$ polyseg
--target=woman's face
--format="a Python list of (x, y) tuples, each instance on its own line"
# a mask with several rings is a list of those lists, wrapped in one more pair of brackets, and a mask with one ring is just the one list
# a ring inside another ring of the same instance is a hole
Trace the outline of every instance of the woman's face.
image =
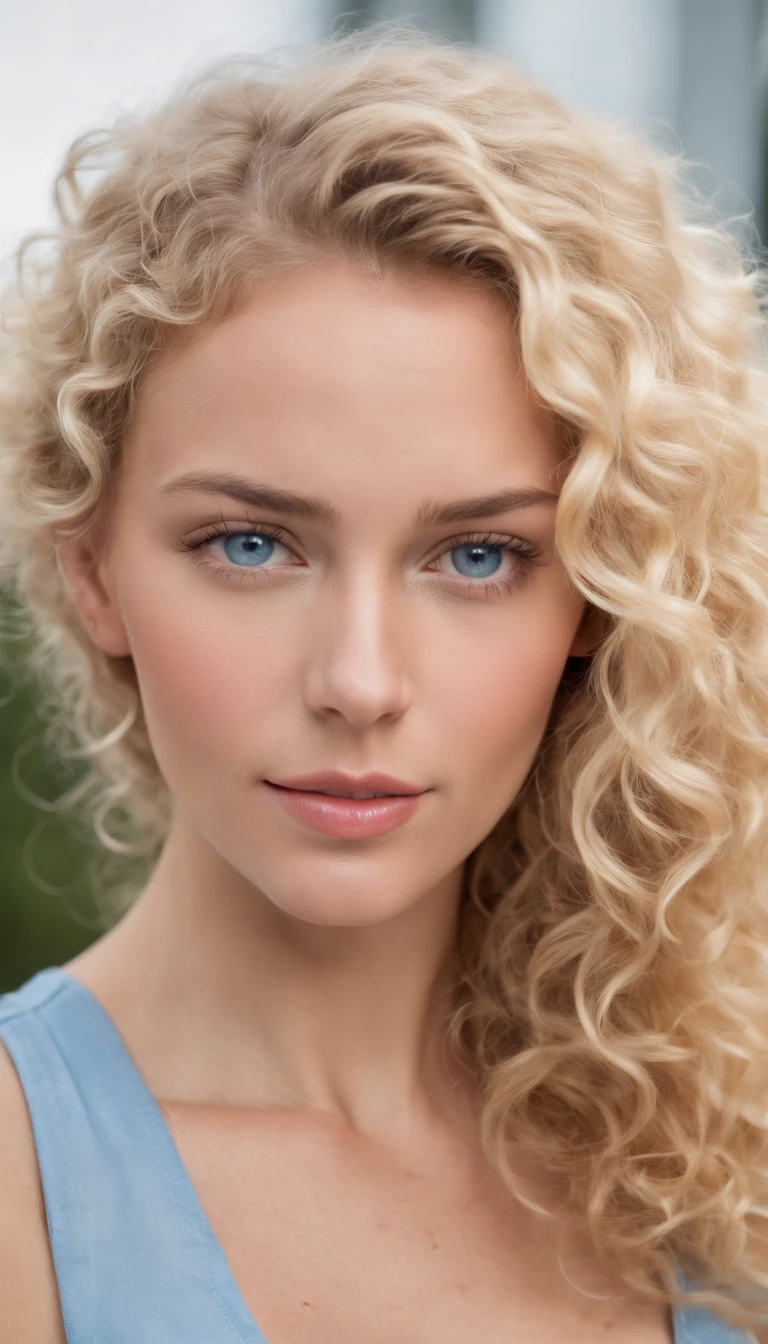
[[(93, 637), (109, 654), (132, 655), (157, 763), (187, 820), (227, 866), (283, 911), (317, 924), (366, 925), (394, 916), (460, 872), (462, 863), (511, 805), (535, 757), (567, 656), (579, 651), (584, 599), (570, 584), (553, 546), (559, 448), (553, 421), (532, 403), (521, 377), (502, 300), (478, 285), (431, 270), (380, 280), (340, 260), (272, 281), (238, 314), (199, 331), (182, 350), (160, 356), (139, 390), (93, 590), (80, 589), (81, 610), (97, 622)], [(359, 776), (381, 770), (423, 791), (406, 818), (389, 815), (364, 827), (378, 805), (328, 803), (328, 829), (316, 829), (300, 798), (269, 783), (332, 768)], [(536, 502), (489, 501), (508, 492), (542, 492)]]

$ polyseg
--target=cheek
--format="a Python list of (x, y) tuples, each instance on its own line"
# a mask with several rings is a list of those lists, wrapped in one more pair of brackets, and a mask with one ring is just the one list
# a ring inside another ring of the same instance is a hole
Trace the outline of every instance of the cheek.
[(521, 609), (514, 612), (506, 629), (490, 621), (486, 638), (476, 632), (471, 639), (452, 644), (451, 656), (437, 662), (439, 682), (436, 701), (442, 707), (440, 728), (446, 742), (453, 742), (462, 761), (468, 788), (482, 781), (486, 796), (489, 784), (509, 800), (509, 792), (517, 791), (534, 759), (547, 724), (552, 702), (562, 675), (572, 637), (570, 626), (571, 612), (555, 611), (548, 613), (539, 608), (526, 615)]
[(193, 594), (174, 591), (157, 583), (150, 587), (138, 583), (122, 597), (123, 618), (130, 638), (149, 735), (158, 763), (171, 788), (191, 774), (220, 764), (231, 770), (233, 762), (252, 760), (260, 725), (269, 722), (280, 698), (290, 694), (291, 639), (285, 639), (285, 622), (268, 601), (257, 605), (225, 592), (201, 593), (199, 582)]

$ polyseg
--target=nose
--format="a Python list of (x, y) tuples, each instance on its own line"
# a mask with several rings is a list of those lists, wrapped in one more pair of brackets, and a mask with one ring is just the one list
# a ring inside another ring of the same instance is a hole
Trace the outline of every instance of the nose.
[(412, 701), (412, 680), (405, 664), (408, 644), (407, 615), (396, 595), (387, 591), (384, 576), (359, 571), (344, 581), (339, 577), (316, 608), (308, 628), (309, 650), (306, 666), (305, 696), (308, 707), (315, 713), (340, 717), (356, 728), (370, 727), (383, 719), (397, 719), (405, 713)]

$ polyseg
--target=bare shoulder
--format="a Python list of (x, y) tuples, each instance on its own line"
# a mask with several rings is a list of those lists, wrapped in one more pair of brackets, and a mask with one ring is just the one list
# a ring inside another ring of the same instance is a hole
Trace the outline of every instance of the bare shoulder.
[(43, 1196), (31, 1124), (24, 1094), (17, 1072), (4, 1046), (0, 1041), (0, 1239), (0, 1282), (2, 1286), (2, 1313), (4, 1337), (18, 1344), (66, 1344), (48, 1232)]

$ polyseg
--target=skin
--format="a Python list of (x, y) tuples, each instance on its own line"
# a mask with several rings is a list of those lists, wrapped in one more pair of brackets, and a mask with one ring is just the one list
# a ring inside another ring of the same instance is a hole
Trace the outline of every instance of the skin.
[[(81, 618), (99, 648), (134, 660), (152, 746), (175, 801), (174, 823), (158, 864), (127, 917), (67, 967), (109, 1010), (163, 1112), (247, 1301), (272, 1344), (355, 1339), (376, 1320), (413, 1341), (505, 1340), (513, 1318), (531, 1341), (592, 1339), (594, 1328), (621, 1325), (621, 1340), (661, 1344), (672, 1337), (660, 1311), (600, 1305), (570, 1289), (555, 1265), (552, 1231), (511, 1201), (480, 1156), (471, 1083), (442, 1048), (463, 863), (512, 802), (534, 761), (567, 658), (595, 648), (595, 629), (554, 548), (556, 500), (455, 523), (415, 527), (416, 509), (526, 486), (559, 494), (561, 454), (555, 423), (526, 390), (503, 301), (484, 287), (429, 268), (377, 278), (340, 260), (327, 260), (260, 286), (247, 306), (158, 358), (141, 385), (109, 511), (88, 540), (61, 541), (60, 558)], [(384, 837), (353, 842), (319, 835), (288, 816), (262, 781), (329, 767), (384, 770), (429, 790), (412, 820)], [(186, 472), (223, 472), (332, 503), (335, 523), (291, 517), (211, 493), (165, 489)], [(457, 550), (474, 532), (537, 549), (540, 563), (530, 570), (502, 549), (492, 579), (518, 576), (516, 585), (483, 596)], [(250, 536), (264, 523), (286, 530), (263, 567), (248, 567), (218, 539), (193, 552), (184, 546), (220, 525)], [(320, 1210), (336, 1206), (342, 1258), (369, 1280), (351, 1317), (349, 1283), (320, 1249), (327, 1237), (304, 1195), (310, 1181)], [(604, 1294), (608, 1281), (580, 1251), (581, 1282)], [(274, 1189), (266, 1235), (249, 1202)], [(394, 1313), (386, 1255), (396, 1268), (403, 1322)], [(396, 1228), (397, 1253), (382, 1251), (383, 1226)], [(303, 1326), (293, 1307), (297, 1298), (318, 1312)], [(295, 1223), (306, 1228), (307, 1251), (296, 1245)], [(443, 1260), (423, 1259), (424, 1235)], [(385, 1211), (375, 1229), (366, 1221), (372, 1207)]]
[[(590, 647), (580, 624), (586, 607), (554, 551), (555, 499), (531, 509), (420, 530), (408, 524), (419, 506), (532, 485), (556, 495), (561, 455), (552, 419), (535, 407), (523, 383), (502, 301), (487, 290), (438, 273), (377, 279), (337, 261), (266, 284), (245, 311), (199, 332), (187, 347), (158, 361), (141, 387), (110, 514), (96, 544), (60, 552), (83, 620), (102, 650), (134, 659), (153, 750), (178, 806), (164, 856), (120, 937), (141, 938), (163, 971), (163, 1016), (182, 997), (194, 1039), (209, 1039), (204, 1077), (196, 1066), (195, 1088), (231, 1089), (232, 1066), (248, 1052), (255, 1101), (280, 1097), (340, 1113), (361, 1132), (408, 1128), (416, 1110), (442, 1106), (438, 1077), (425, 1068), (443, 964), (452, 945), (463, 861), (505, 812), (533, 762), (567, 656)], [(292, 820), (260, 781), (333, 766), (358, 774), (377, 767), (432, 791), (406, 826), (376, 840), (352, 841), (323, 837)], [(333, 503), (341, 519), (334, 527), (254, 509), (217, 494), (165, 491), (181, 474), (222, 471)], [(480, 581), (459, 574), (452, 549), (466, 533), (491, 532), (538, 547), (543, 564), (526, 577), (516, 556), (500, 553), (496, 577), (520, 574), (519, 587), (483, 601)], [(284, 526), (290, 537), (259, 569), (228, 558), (219, 540), (192, 554), (183, 548), (213, 525), (252, 532), (258, 523)]]

